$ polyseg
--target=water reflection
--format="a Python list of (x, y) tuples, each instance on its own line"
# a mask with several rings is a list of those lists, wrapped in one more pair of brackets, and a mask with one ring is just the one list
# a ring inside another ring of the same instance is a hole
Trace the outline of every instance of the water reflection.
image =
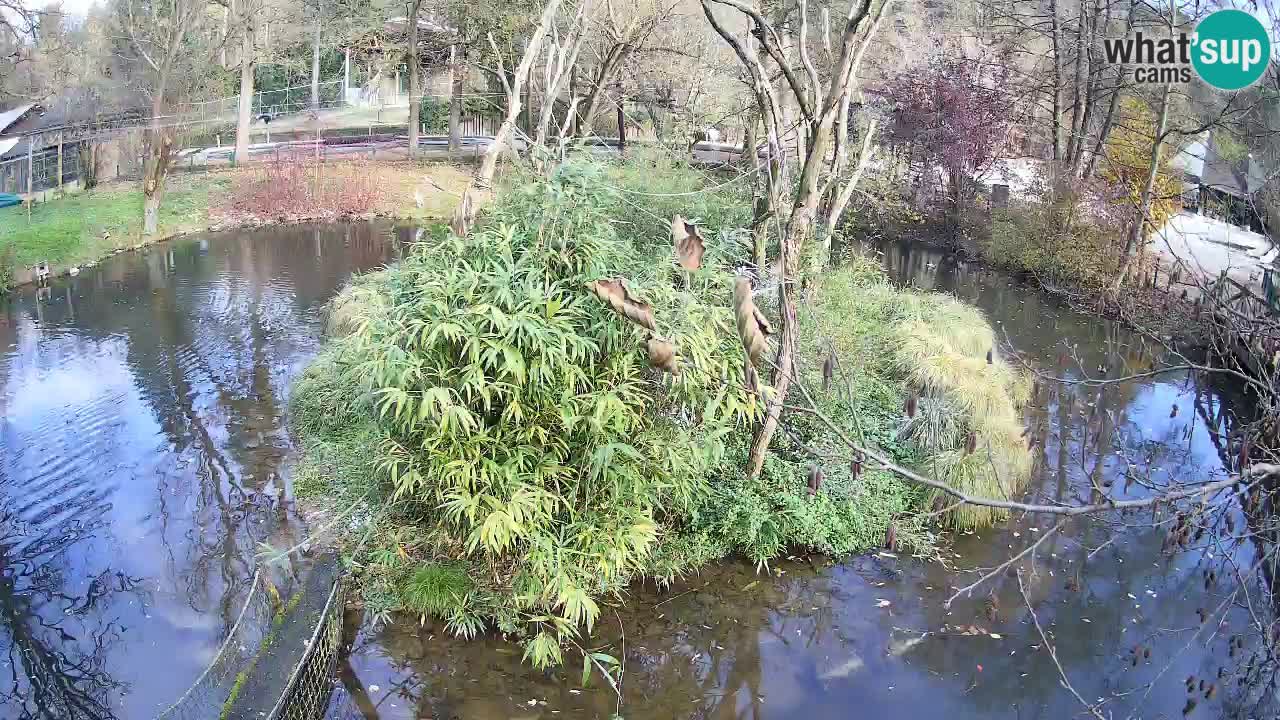
[[(1249, 607), (1225, 582), (1206, 589), (1204, 573), (1230, 560), (1246, 568), (1258, 558), (1255, 548), (1208, 540), (1204, 551), (1171, 556), (1161, 551), (1165, 535), (1146, 510), (1100, 521), (1072, 520), (1040, 545), (1034, 563), (1022, 562), (1023, 588), (1015, 575), (1001, 574), (949, 608), (943, 602), (956, 591), (1050, 531), (1052, 518), (1015, 518), (1005, 527), (953, 538), (946, 566), (878, 554), (827, 567), (821, 559), (796, 558), (780, 563), (773, 577), (760, 577), (748, 565), (720, 565), (683, 580), (668, 592), (636, 587), (616, 610), (606, 609), (591, 645), (626, 653), (622, 714), (634, 718), (845, 718), (849, 717), (1066, 718), (1084, 712), (1043, 647), (1023, 591), (1075, 690), (1113, 717), (1180, 717), (1189, 696), (1183, 684), (1189, 674), (1218, 685), (1209, 700), (1197, 686), (1197, 717), (1264, 717), (1276, 712), (1271, 689), (1254, 673), (1241, 684), (1248, 656), (1263, 644), (1251, 635), (1248, 652), (1231, 653), (1228, 639), (1248, 629)], [(1231, 454), (1230, 431), (1249, 402), (1214, 377), (1175, 373), (1103, 386), (1041, 384), (1028, 414), (1039, 462), (1032, 489), (1040, 500), (1070, 502), (1100, 497), (1104, 489), (1117, 497), (1141, 497), (1144, 483), (1224, 477)], [(355, 638), (331, 718), (610, 718), (619, 701), (599, 679), (583, 690), (577, 665), (544, 673), (522, 665), (519, 647), (496, 638), (470, 643), (455, 641), (439, 625), (362, 628)], [(1006, 344), (1041, 370), (1070, 377), (1119, 378), (1162, 364), (1162, 349), (1115, 324), (1078, 314), (1002, 275), (909, 246), (883, 247), (884, 264), (896, 282), (949, 291), (985, 310)], [(1134, 665), (1133, 647), (1151, 650)], [(1200, 622), (1200, 609), (1212, 610), (1212, 621)]]
[(23, 291), (0, 309), (0, 659), (0, 716), (7, 718), (148, 718), (177, 697), (206, 666), (243, 600), (258, 544), (291, 529), (279, 526), (274, 505), (287, 490), (279, 472), (291, 448), (284, 429), (285, 394), (289, 381), (319, 347), (321, 307), (353, 271), (382, 265), (394, 251), (382, 226), (363, 225), (233, 233), (188, 238), (116, 258), (44, 289)]

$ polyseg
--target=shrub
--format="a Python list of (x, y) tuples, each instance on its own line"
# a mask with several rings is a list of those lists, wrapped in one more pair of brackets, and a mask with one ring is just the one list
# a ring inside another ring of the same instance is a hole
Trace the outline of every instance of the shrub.
[[(1121, 100), (1119, 117), (1107, 140), (1105, 158), (1100, 175), (1119, 190), (1115, 203), (1127, 209), (1134, 216), (1141, 205), (1141, 197), (1147, 182), (1157, 122), (1156, 114), (1140, 98), (1129, 96)], [(1161, 148), (1149, 217), (1152, 228), (1161, 228), (1179, 209), (1183, 183), (1170, 163), (1178, 148), (1167, 141)]]
[(251, 165), (236, 176), (229, 194), (228, 209), (238, 214), (266, 220), (316, 219), (368, 214), (375, 210), (381, 198), (381, 192), (374, 175), (363, 162), (322, 164), (319, 168), (302, 157)]
[(10, 243), (0, 247), (0, 295), (6, 295), (13, 283), (16, 270), (16, 250)]
[(419, 120), (425, 132), (429, 134), (443, 134), (448, 132), (448, 127), (450, 107), (449, 101), (429, 96), (424, 96), (421, 102)]
[[(723, 434), (759, 413), (754, 397), (732, 388), (741, 386), (742, 358), (729, 308), (731, 275), (709, 267), (695, 274), (696, 289), (677, 289), (668, 247), (662, 256), (636, 256), (614, 233), (609, 214), (613, 200), (602, 187), (599, 167), (565, 166), (549, 180), (529, 180), (516, 187), (467, 240), (452, 238), (443, 246), (421, 247), (378, 280), (386, 300), (356, 305), (363, 310), (342, 322), (352, 332), (340, 342), (337, 356), (357, 395), (371, 398), (384, 438), (378, 453), (391, 498), (428, 524), (446, 532), (474, 568), (477, 609), (501, 627), (531, 633), (530, 656), (537, 663), (551, 662), (562, 638), (594, 623), (600, 594), (621, 589), (644, 566), (655, 543), (706, 490), (706, 469), (720, 458)], [(621, 318), (589, 291), (588, 282), (617, 275), (628, 277), (632, 293), (652, 304), (659, 334), (675, 343), (682, 357), (682, 371), (673, 377), (647, 366), (644, 332)]]
[(991, 264), (1020, 272), (1031, 272), (1042, 282), (1053, 284), (1064, 283), (1087, 288), (1102, 288), (1110, 283), (1121, 260), (1126, 226), (1133, 212), (1118, 199), (1119, 190), (1105, 181), (1093, 181), (1059, 188), (1055, 196), (1043, 185), (1033, 192), (1033, 198), (991, 211), (991, 230), (978, 244), (979, 253)]

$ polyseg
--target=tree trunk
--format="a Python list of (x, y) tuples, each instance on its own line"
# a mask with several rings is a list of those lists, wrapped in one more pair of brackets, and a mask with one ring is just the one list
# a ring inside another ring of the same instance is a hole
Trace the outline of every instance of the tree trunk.
[(825, 163), (826, 148), (830, 145), (834, 113), (825, 114), (813, 130), (797, 189), (792, 212), (780, 242), (780, 265), (782, 272), (778, 279), (779, 313), (781, 317), (780, 343), (773, 382), (775, 393), (766, 411), (766, 418), (753, 440), (749, 458), (748, 477), (754, 478), (759, 476), (773, 435), (776, 431), (793, 373), (796, 330), (796, 310), (791, 298), (791, 285), (799, 280), (799, 261), (805, 245), (813, 234), (818, 204), (823, 194), (819, 185), (819, 176)]
[(156, 234), (158, 227), (158, 217), (164, 191), (164, 185), (167, 175), (172, 139), (167, 130), (161, 127), (157, 114), (153, 118), (148, 134), (147, 152), (145, 157), (143, 178), (144, 212), (143, 234), (147, 236)]
[(624, 99), (619, 88), (619, 95), (617, 109), (617, 118), (619, 145), (619, 152), (625, 154), (626, 140), (626, 126), (624, 107)]
[[(575, 108), (571, 111), (571, 120), (570, 124), (572, 136), (577, 137), (581, 135), (581, 115), (579, 109)], [(578, 70), (576, 65), (570, 68), (570, 94), (571, 98), (577, 98), (581, 96), (578, 93)]]
[[(1116, 111), (1125, 83), (1125, 71), (1124, 67), (1118, 67), (1116, 75), (1116, 84), (1112, 91), (1107, 111), (1092, 153), (1086, 166), (1082, 177), (1089, 178), (1093, 176), (1098, 158), (1102, 153), (1113, 125)], [(1137, 1), (1133, 0), (1130, 4), (1127, 14), (1125, 36), (1132, 30), (1134, 24)]]
[(1062, 162), (1062, 106), (1061, 89), (1062, 61), (1061, 54), (1062, 46), (1059, 16), (1059, 6), (1057, 0), (1050, 0), (1049, 5), (1051, 16), (1053, 69), (1051, 74), (1052, 90), (1052, 149), (1054, 165), (1053, 173), (1055, 190), (1057, 183), (1057, 174)]
[(1082, 122), (1084, 118), (1084, 106), (1087, 102), (1086, 81), (1087, 64), (1085, 38), (1086, 19), (1084, 9), (1084, 0), (1081, 0), (1075, 38), (1076, 52), (1075, 56), (1072, 110), (1070, 135), (1067, 141), (1066, 160), (1069, 166), (1074, 167), (1076, 154), (1083, 145), (1083, 133), (1085, 129)]
[(455, 43), (451, 49), (451, 91), (449, 117), (449, 149), (454, 152), (461, 148), (462, 131), (461, 124), (466, 67), (465, 60), (465, 46), (460, 43)]
[(747, 115), (744, 125), (744, 136), (743, 149), (739, 162), (744, 171), (754, 172), (757, 167), (756, 140), (757, 112), (754, 108)]
[(240, 83), (237, 124), (233, 164), (237, 165), (249, 162), (250, 129), (252, 120), (252, 106), (254, 91), (255, 54), (254, 50), (253, 21), (247, 12), (243, 29), (242, 48), (240, 60)]
[[(1099, 72), (1094, 53), (1094, 48), (1097, 42), (1099, 23), (1103, 22), (1101, 2), (1094, 0), (1094, 6), (1089, 28), (1085, 51), (1088, 64), (1088, 74), (1083, 101), (1084, 105), (1074, 154), (1070, 159), (1070, 168), (1073, 175), (1080, 178), (1082, 165), (1088, 142), (1089, 128), (1094, 114), (1098, 84)], [(1108, 19), (1109, 20), (1110, 3), (1108, 3)]]
[(321, 9), (318, 5), (315, 23), (312, 56), (311, 79), (311, 90), (310, 107), (313, 112), (318, 112), (320, 108), (319, 79), (320, 73), (321, 45)]
[(408, 19), (408, 46), (409, 100), (408, 154), (411, 159), (417, 157), (419, 133), (421, 100), (419, 86), (419, 78), (418, 17), (422, 0), (413, 0)]
[(1166, 84), (1163, 90), (1155, 137), (1153, 142), (1145, 184), (1140, 199), (1138, 212), (1127, 238), (1121, 263), (1112, 291), (1117, 293), (1132, 270), (1133, 259), (1144, 241), (1146, 225), (1149, 218), (1155, 182), (1160, 168), (1160, 156), (1168, 122), (1171, 88), (1171, 84)]

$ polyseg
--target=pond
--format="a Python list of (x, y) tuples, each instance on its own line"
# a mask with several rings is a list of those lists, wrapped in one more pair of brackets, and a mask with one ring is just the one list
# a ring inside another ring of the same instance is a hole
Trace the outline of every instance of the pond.
[(241, 606), (260, 542), (280, 542), (298, 533), (297, 523), (274, 509), (291, 446), (284, 422), (286, 392), (292, 378), (319, 349), (322, 306), (354, 271), (381, 266), (396, 253), (385, 226), (339, 226), (193, 236), (115, 257), (44, 289), (25, 288), (0, 306), (0, 648), (0, 718), (151, 718), (179, 696), (205, 668)]
[[(390, 261), (412, 234), (378, 224), (197, 235), (110, 259), (46, 290), (24, 289), (0, 309), (0, 691), (0, 716), (7, 718), (153, 718), (202, 672), (235, 619), (261, 543), (290, 544), (305, 533), (289, 502), (285, 396), (290, 381), (320, 347), (322, 306), (352, 273)], [(1209, 542), (1201, 552), (1167, 556), (1149, 513), (1072, 522), (1044, 541), (1019, 578), (1003, 573), (946, 608), (947, 596), (1051, 530), (1052, 518), (1016, 518), (1003, 528), (951, 538), (946, 566), (883, 553), (836, 563), (817, 557), (784, 558), (764, 572), (735, 562), (716, 566), (665, 589), (637, 585), (619, 609), (606, 608), (590, 646), (626, 659), (621, 701), (597, 672), (585, 689), (575, 651), (566, 668), (542, 673), (522, 664), (520, 646), (491, 637), (462, 643), (432, 623), (379, 627), (351, 612), (351, 648), (340, 664), (332, 718), (609, 718), (850, 717), (1070, 717), (1082, 714), (1026, 609), (1029, 601), (1074, 689), (1110, 716), (1177, 717), (1187, 704), (1189, 674), (1215, 684), (1210, 699), (1197, 686), (1195, 716), (1259, 717), (1274, 711), (1258, 682), (1236, 682), (1262, 638), (1250, 637), (1240, 652), (1227, 648), (1251, 611), (1224, 580), (1205, 590), (1204, 570), (1255, 559), (1256, 549)], [(1029, 414), (1040, 462), (1036, 494), (1071, 501), (1093, 479), (1121, 484), (1138, 476), (1210, 477), (1224, 474), (1222, 433), (1248, 405), (1227, 383), (1183, 372), (1111, 384), (1042, 387)], [(969, 268), (931, 251), (893, 245), (881, 249), (896, 281), (952, 291), (986, 311), (1010, 346), (1046, 373), (1119, 377), (1147, 370), (1163, 361), (1158, 348), (1108, 322), (1075, 313), (997, 273)], [(1152, 653), (1133, 666), (1135, 645)]]

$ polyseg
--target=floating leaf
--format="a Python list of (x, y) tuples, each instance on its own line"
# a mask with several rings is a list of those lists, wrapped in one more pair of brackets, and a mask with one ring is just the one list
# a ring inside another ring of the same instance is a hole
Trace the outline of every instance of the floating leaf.
[(705, 244), (696, 227), (679, 215), (675, 215), (672, 220), (671, 227), (673, 241), (678, 261), (683, 268), (691, 271), (699, 269), (705, 252)]
[(734, 298), (734, 309), (737, 326), (741, 340), (750, 360), (753, 364), (758, 362), (761, 355), (767, 347), (766, 335), (770, 333), (771, 329), (767, 322), (761, 322), (764, 318), (755, 306), (752, 299), (750, 282), (747, 278), (740, 276), (735, 279)]
[(650, 305), (633, 297), (623, 278), (616, 278), (609, 280), (598, 280), (591, 283), (589, 287), (599, 298), (611, 306), (614, 311), (635, 323), (652, 331), (656, 329), (653, 313)]
[(675, 375), (679, 372), (675, 347), (672, 343), (654, 336), (650, 336), (647, 342), (648, 360), (650, 365)]

